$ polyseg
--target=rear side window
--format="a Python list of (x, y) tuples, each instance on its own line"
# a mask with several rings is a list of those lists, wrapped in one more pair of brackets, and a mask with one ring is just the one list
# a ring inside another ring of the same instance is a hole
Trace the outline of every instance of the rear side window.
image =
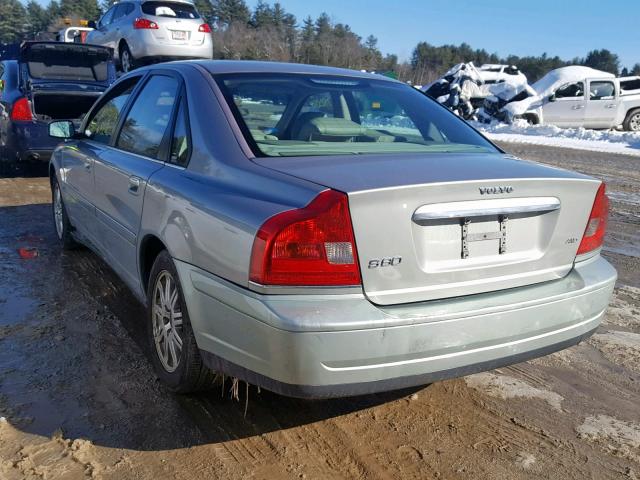
[(590, 94), (589, 96), (590, 100), (612, 100), (615, 96), (615, 87), (613, 82), (605, 81), (594, 81), (590, 83)]
[(170, 163), (181, 166), (186, 166), (188, 162), (190, 149), (190, 142), (188, 124), (188, 117), (185, 105), (184, 97), (181, 102), (178, 110), (173, 134), (170, 157)]
[(105, 103), (94, 113), (89, 121), (85, 130), (85, 135), (90, 139), (105, 144), (109, 144), (112, 136), (119, 121), (120, 115), (130, 95), (141, 77), (135, 77), (118, 85), (109, 95)]
[(117, 8), (113, 16), (112, 21), (112, 22), (116, 21), (132, 12), (133, 10), (133, 5), (128, 3), (120, 3), (122, 4), (118, 4)]
[(149, 80), (137, 97), (126, 118), (116, 144), (118, 148), (152, 158), (158, 158), (162, 141), (170, 121), (176, 99), (179, 84), (175, 78), (169, 76), (155, 75)]
[(166, 1), (149, 1), (142, 4), (142, 10), (144, 14), (155, 16), (175, 18), (186, 19), (198, 19), (200, 16), (193, 5), (187, 3), (183, 3)]
[(99, 22), (100, 27), (101, 26), (105, 26), (109, 25), (112, 21), (113, 16), (117, 6), (114, 6), (108, 10), (102, 17)]

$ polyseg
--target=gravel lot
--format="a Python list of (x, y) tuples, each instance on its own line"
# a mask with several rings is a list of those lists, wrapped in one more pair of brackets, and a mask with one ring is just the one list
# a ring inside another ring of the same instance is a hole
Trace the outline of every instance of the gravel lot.
[[(30, 478), (62, 479), (91, 478), (115, 479), (288, 478), (328, 479), (339, 478), (382, 479), (410, 478), (485, 479), (550, 478), (567, 479), (640, 479), (640, 167), (640, 158), (546, 147), (505, 144), (504, 149), (522, 157), (584, 172), (606, 180), (613, 203), (605, 255), (617, 268), (620, 276), (613, 302), (601, 330), (586, 343), (550, 356), (502, 369), (401, 392), (331, 401), (298, 401), (250, 388), (246, 419), (244, 415), (246, 392), (242, 384), (239, 402), (231, 399), (227, 385), (206, 395), (182, 397), (170, 394), (156, 382), (148, 361), (142, 326), (143, 310), (109, 268), (87, 249), (63, 254), (55, 241), (50, 215), (48, 182), (37, 169), (0, 179), (0, 418), (0, 480)], [(22, 260), (17, 252), (20, 247), (35, 247), (38, 257)]]

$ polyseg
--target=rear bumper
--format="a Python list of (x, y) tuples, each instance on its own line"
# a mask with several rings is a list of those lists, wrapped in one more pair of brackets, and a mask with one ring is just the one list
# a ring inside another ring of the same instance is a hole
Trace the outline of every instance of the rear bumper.
[(522, 361), (573, 345), (592, 333), (600, 324), (614, 287), (617, 272), (602, 258), (598, 256), (580, 263), (564, 279), (531, 286), (460, 298), (380, 308), (372, 304), (361, 294), (335, 295), (259, 295), (223, 281), (193, 266), (176, 261), (196, 338), (206, 363), (212, 368), (276, 392), (292, 396), (317, 398), (354, 395), (414, 386)]
[(48, 124), (41, 122), (15, 122), (8, 131), (6, 147), (7, 155), (8, 159), (18, 161), (37, 161), (48, 162), (55, 147), (60, 143), (60, 139), (54, 139), (48, 135)]

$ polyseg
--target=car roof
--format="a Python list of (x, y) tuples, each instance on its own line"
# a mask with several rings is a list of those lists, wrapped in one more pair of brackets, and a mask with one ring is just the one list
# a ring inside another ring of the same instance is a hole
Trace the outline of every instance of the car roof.
[(260, 61), (238, 60), (193, 60), (189, 61), (170, 62), (170, 64), (197, 64), (214, 74), (253, 73), (279, 73), (344, 76), (355, 78), (361, 78), (381, 80), (398, 83), (398, 81), (382, 75), (343, 68), (292, 63)]

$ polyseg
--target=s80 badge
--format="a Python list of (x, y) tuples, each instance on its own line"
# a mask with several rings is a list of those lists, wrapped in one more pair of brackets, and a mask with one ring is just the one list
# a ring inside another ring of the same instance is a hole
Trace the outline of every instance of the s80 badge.
[(368, 264), (368, 268), (371, 269), (386, 267), (394, 267), (402, 263), (402, 256), (395, 256), (393, 257), (385, 257), (378, 259), (374, 259), (370, 260)]

